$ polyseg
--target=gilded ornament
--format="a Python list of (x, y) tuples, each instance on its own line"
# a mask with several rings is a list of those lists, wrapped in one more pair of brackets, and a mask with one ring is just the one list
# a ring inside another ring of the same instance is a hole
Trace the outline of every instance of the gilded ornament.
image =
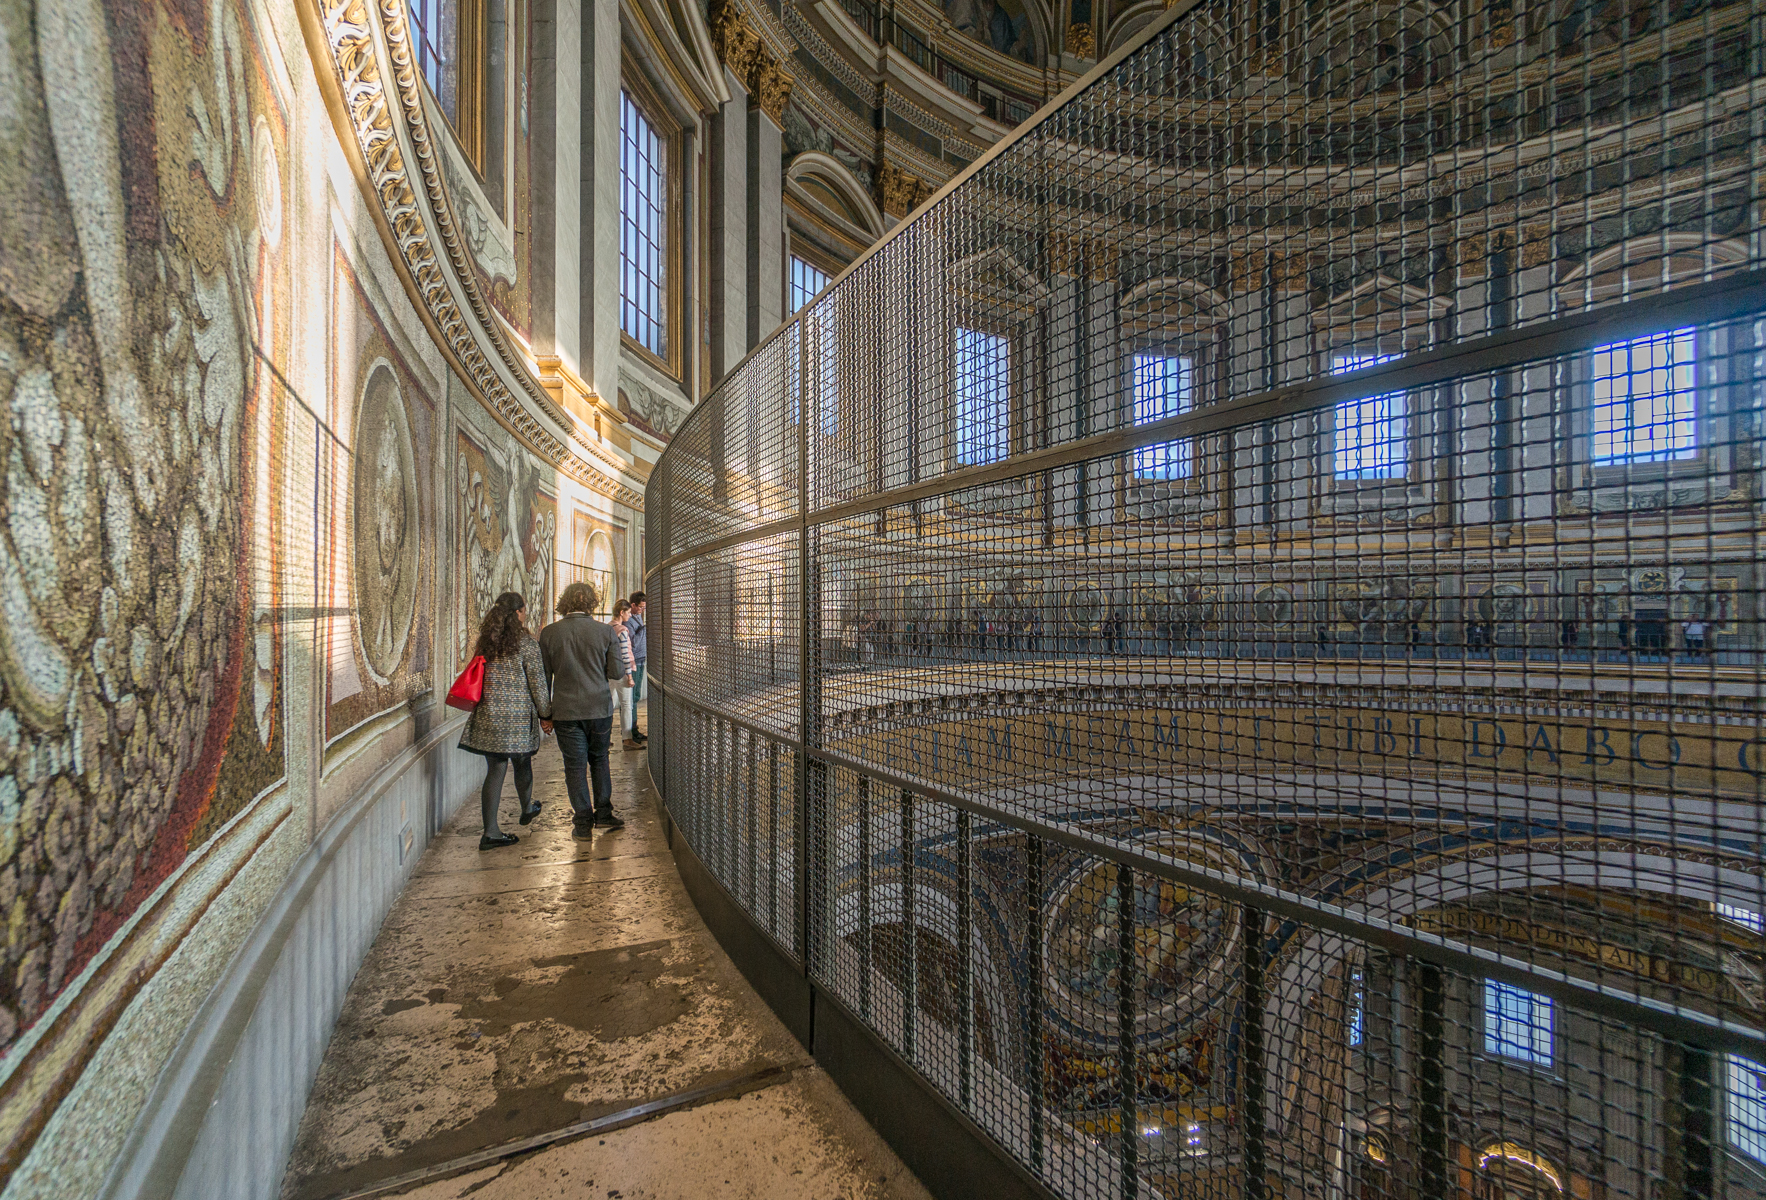
[(876, 174), (877, 197), (880, 205), (890, 216), (904, 216), (930, 197), (932, 189), (920, 178), (888, 162), (880, 164)]
[(1521, 267), (1528, 268), (1544, 265), (1550, 261), (1553, 256), (1551, 231), (1548, 225), (1542, 223), (1524, 227), (1521, 236)]
[(785, 71), (771, 54), (762, 47), (760, 51), (760, 60), (753, 71), (751, 93), (757, 106), (771, 118), (775, 124), (782, 126), (784, 113), (795, 78)]
[(748, 86), (763, 49), (760, 38), (734, 0), (715, 0), (709, 13), (709, 19), (715, 52), (734, 77)]
[[(367, 0), (317, 0), (317, 27), (336, 69), (340, 98), (371, 189), (423, 306), (468, 382), (507, 426), (536, 452), (588, 488), (641, 511), (642, 493), (616, 480), (625, 465), (610, 456), (592, 466), (532, 416), (527, 400), (567, 429), (572, 423), (528, 373), (500, 331), (471, 269), (470, 252), (455, 220), (421, 102), (421, 87), (412, 52), (405, 0), (377, 0), (390, 70), (383, 72), (375, 50)], [(392, 119), (396, 97), (452, 275), (477, 317), (476, 332), (457, 302), (419, 204)], [(516, 396), (480, 345), (479, 334), (489, 339), (509, 375), (521, 384), (526, 398)]]
[(1091, 59), (1095, 57), (1095, 38), (1092, 26), (1088, 23), (1074, 23), (1069, 26), (1066, 32), (1066, 44), (1069, 53), (1078, 58)]

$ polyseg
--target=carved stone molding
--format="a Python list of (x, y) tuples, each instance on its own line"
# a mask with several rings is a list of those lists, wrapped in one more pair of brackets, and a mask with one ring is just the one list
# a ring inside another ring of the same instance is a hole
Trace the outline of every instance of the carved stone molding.
[(1528, 268), (1539, 266), (1551, 261), (1554, 253), (1551, 229), (1548, 223), (1541, 222), (1524, 226), (1521, 233), (1521, 267)]
[[(379, 206), (379, 226), (415, 304), (470, 391), (529, 448), (588, 489), (640, 510), (643, 494), (617, 480), (625, 465), (610, 455), (588, 462), (532, 415), (537, 409), (568, 430), (574, 426), (517, 357), (473, 275), (468, 244), (457, 222), (421, 102), (421, 87), (412, 52), (404, 0), (351, 0), (308, 0), (300, 6), (304, 31), (340, 137), (366, 191)], [(409, 139), (418, 170), (411, 172), (399, 136), (401, 129)], [(450, 281), (464, 294), (476, 320), (469, 319), (456, 300)], [(417, 192), (419, 186), (435, 225), (433, 234)], [(376, 38), (375, 17), (385, 45), (384, 56)]]
[(733, 76), (747, 87), (763, 50), (760, 38), (734, 0), (714, 0), (708, 15), (714, 49), (719, 58), (728, 68)]
[(768, 114), (776, 125), (782, 126), (784, 114), (795, 79), (765, 44), (735, 0), (713, 0), (708, 16), (715, 51), (730, 72), (748, 91), (752, 104)]
[(884, 212), (895, 217), (903, 217), (931, 196), (933, 190), (925, 181), (887, 161), (879, 163), (875, 178), (877, 199)]
[(763, 50), (762, 57), (754, 72), (752, 93), (759, 108), (763, 111), (778, 125), (782, 125), (784, 113), (795, 78), (784, 70), (770, 53)]
[(1102, 281), (1116, 278), (1120, 268), (1121, 248), (1115, 240), (1107, 237), (1084, 237), (1067, 233), (1050, 233), (1048, 240), (1049, 266), (1051, 273), (1077, 277), (1084, 270), (1095, 280)]

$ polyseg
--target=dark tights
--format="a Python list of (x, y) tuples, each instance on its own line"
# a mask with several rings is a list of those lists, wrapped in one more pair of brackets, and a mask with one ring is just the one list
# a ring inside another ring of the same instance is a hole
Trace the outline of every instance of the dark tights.
[(515, 786), (520, 803), (524, 809), (531, 805), (531, 790), (533, 775), (530, 755), (487, 757), (487, 771), (481, 793), (481, 804), (484, 832), (488, 835), (499, 835), (498, 810), (508, 765), (513, 761)]

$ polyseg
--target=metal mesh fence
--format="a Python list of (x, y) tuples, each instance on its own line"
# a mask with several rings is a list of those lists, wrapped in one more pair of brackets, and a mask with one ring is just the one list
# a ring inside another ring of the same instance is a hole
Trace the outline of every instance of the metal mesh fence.
[(1766, 1195), (1766, 920), (1760, 525), (1766, 306), (1760, 225), (1763, 120), (1761, 3), (1519, 2), (1480, 5), (1183, 5), (877, 247), (744, 363), (689, 417), (655, 471), (647, 498), (656, 677), (653, 770), (684, 836), (727, 891), (813, 978), (1053, 1191), (1064, 1196), (1697, 1197)]

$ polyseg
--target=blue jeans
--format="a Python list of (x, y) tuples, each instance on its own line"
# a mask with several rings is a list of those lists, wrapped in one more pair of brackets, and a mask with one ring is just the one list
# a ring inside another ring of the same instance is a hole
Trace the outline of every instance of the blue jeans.
[(624, 698), (626, 709), (623, 715), (626, 731), (636, 731), (637, 704), (645, 698), (646, 663), (636, 663), (633, 672), (633, 685)]
[[(564, 761), (567, 792), (577, 821), (586, 822), (592, 817), (612, 816), (609, 744), (613, 720), (611, 716), (606, 718), (583, 720), (562, 720), (554, 722), (554, 729)], [(593, 779), (592, 804), (589, 777), (591, 767)]]

